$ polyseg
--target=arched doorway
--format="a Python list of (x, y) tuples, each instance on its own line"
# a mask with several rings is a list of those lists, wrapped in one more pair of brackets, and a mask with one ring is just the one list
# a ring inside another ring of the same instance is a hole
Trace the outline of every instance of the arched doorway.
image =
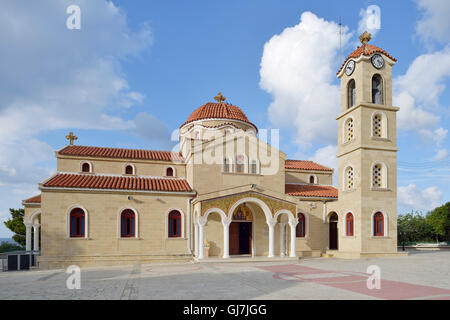
[(253, 219), (251, 211), (246, 205), (247, 204), (243, 203), (238, 206), (235, 210), (232, 216), (232, 221), (230, 225), (229, 234), (229, 249), (230, 255), (248, 255), (252, 254), (252, 223)]
[(338, 250), (338, 217), (336, 213), (332, 212), (329, 216), (329, 249), (332, 250)]

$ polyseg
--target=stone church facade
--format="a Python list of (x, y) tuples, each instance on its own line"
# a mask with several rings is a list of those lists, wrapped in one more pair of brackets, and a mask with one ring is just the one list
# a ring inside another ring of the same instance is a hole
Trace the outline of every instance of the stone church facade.
[(392, 106), (392, 67), (397, 61), (383, 50), (368, 43), (370, 36), (366, 33), (361, 36), (362, 44), (346, 60), (337, 74), (341, 81), (341, 112), (338, 116), (338, 188), (331, 186), (334, 169), (309, 161), (288, 159), (274, 144), (276, 137), (272, 135), (270, 143), (239, 107), (227, 103), (221, 94), (215, 97), (216, 102), (209, 102), (196, 109), (180, 128), (180, 152), (109, 148), (73, 145), (74, 135), (69, 134), (70, 144), (56, 151), (57, 172), (39, 184), (40, 195), (24, 200), (27, 250), (39, 251), (38, 264), (40, 268), (56, 268), (74, 264), (85, 266), (156, 262), (200, 260), (212, 258), (231, 259), (235, 256), (296, 258), (326, 255), (345, 258), (397, 255), (396, 146), (396, 113), (399, 109)]

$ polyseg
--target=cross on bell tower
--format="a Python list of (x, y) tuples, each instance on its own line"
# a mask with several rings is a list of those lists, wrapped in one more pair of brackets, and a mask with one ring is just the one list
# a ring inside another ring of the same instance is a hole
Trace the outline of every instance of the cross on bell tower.
[(69, 139), (69, 144), (72, 145), (73, 145), (74, 140), (76, 140), (79, 138), (72, 133), (74, 132), (71, 132), (65, 137), (68, 141)]

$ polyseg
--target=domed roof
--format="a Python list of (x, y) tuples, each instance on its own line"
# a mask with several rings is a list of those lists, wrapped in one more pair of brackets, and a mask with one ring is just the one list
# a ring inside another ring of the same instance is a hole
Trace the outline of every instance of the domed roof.
[(346, 64), (348, 60), (352, 58), (355, 59), (359, 58), (361, 55), (368, 56), (369, 56), (375, 53), (381, 53), (388, 57), (389, 58), (394, 61), (398, 61), (396, 59), (389, 54), (384, 50), (374, 45), (370, 45), (366, 42), (370, 41), (371, 37), (370, 33), (364, 32), (360, 37), (362, 44), (348, 56), (337, 73), (338, 76)]
[(218, 103), (209, 102), (199, 107), (195, 110), (181, 127), (185, 125), (194, 121), (200, 120), (211, 119), (219, 119), (236, 120), (248, 123), (249, 124), (256, 128), (254, 124), (250, 122), (245, 114), (239, 107), (223, 102), (219, 99)]

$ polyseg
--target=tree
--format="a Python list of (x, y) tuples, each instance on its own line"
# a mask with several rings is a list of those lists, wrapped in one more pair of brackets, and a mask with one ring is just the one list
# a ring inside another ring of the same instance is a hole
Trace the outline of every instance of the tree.
[(399, 215), (398, 220), (398, 237), (399, 241), (411, 242), (428, 241), (433, 240), (433, 230), (431, 226), (427, 222), (425, 217), (421, 213), (416, 211), (403, 215)]
[(436, 241), (440, 241), (445, 240), (449, 241), (450, 225), (450, 202), (448, 202), (444, 205), (436, 208), (432, 211), (427, 214), (426, 221), (431, 227), (435, 236)]
[(26, 238), (26, 228), (23, 221), (24, 221), (24, 209), (9, 209), (12, 217), (7, 221), (4, 222), (5, 226), (15, 233), (12, 238), (13, 240), (22, 246), (25, 246)]
[(19, 251), (24, 249), (23, 246), (20, 246), (16, 244), (10, 243), (4, 241), (0, 243), (0, 253), (2, 252), (15, 251)]

